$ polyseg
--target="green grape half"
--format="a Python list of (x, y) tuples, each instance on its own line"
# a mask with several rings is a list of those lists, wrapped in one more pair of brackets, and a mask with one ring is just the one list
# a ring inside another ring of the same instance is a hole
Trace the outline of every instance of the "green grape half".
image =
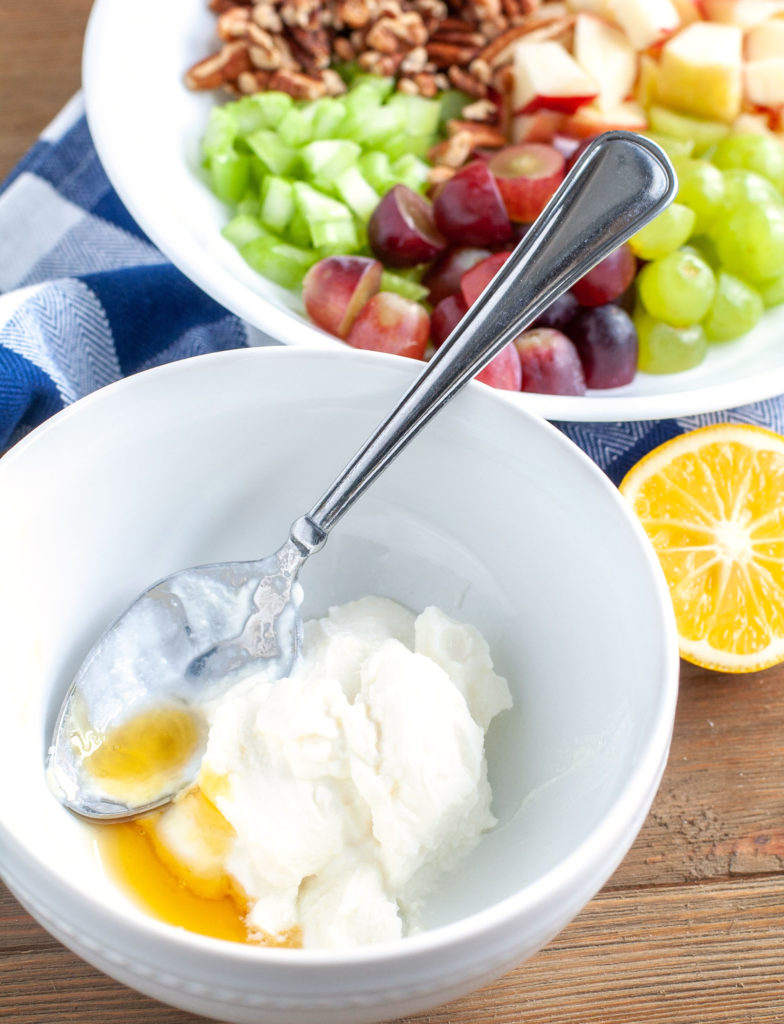
[(639, 296), (647, 312), (656, 319), (677, 327), (689, 326), (702, 320), (710, 307), (714, 297), (716, 286), (715, 276), (710, 266), (697, 252), (691, 249), (680, 249), (660, 259), (647, 263), (638, 274), (637, 283)]
[(705, 160), (677, 160), (675, 164), (678, 180), (677, 201), (687, 206), (695, 213), (694, 232), (700, 234), (706, 231), (715, 221), (721, 210), (725, 195), (725, 178), (723, 172)]
[(724, 192), (721, 206), (725, 212), (744, 205), (764, 203), (771, 204), (780, 204), (784, 201), (782, 196), (771, 182), (755, 172), (736, 168), (720, 172), (723, 180)]
[(764, 306), (762, 298), (758, 291), (736, 276), (720, 271), (717, 277), (716, 291), (713, 302), (703, 323), (707, 338), (712, 341), (724, 341), (736, 338), (748, 332), (758, 323), (764, 312)]
[(768, 203), (758, 204), (747, 203), (735, 207), (717, 221), (711, 233), (719, 260), (726, 270), (753, 283), (761, 283), (784, 273), (784, 205)]
[(630, 239), (629, 244), (634, 254), (645, 260), (657, 259), (677, 249), (687, 241), (694, 228), (696, 216), (692, 209), (678, 202), (673, 202)]
[(742, 134), (731, 134), (717, 142), (712, 155), (712, 161), (718, 168), (741, 168), (756, 172), (773, 183), (779, 189), (784, 189), (784, 148), (778, 140), (769, 135), (747, 133)]
[(666, 323), (651, 316), (639, 303), (632, 316), (638, 335), (638, 367), (641, 371), (653, 374), (665, 374), (685, 371), (699, 364), (704, 359), (708, 346), (704, 328), (698, 323), (684, 327), (677, 327)]

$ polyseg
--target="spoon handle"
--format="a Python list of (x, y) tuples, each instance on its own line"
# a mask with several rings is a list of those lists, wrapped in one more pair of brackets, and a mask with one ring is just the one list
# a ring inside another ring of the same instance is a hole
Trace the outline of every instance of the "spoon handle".
[(599, 136), (584, 152), (545, 209), (495, 277), (437, 352), (391, 414), (376, 430), (308, 514), (296, 523), (293, 535), (309, 551), (319, 548), (331, 527), (416, 434), (487, 362), (587, 271), (659, 213), (672, 199), (678, 186), (671, 165), (659, 147), (639, 135), (617, 131)]

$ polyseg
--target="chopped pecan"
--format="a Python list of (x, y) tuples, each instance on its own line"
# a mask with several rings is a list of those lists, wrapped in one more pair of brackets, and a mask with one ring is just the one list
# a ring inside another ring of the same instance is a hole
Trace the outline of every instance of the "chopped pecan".
[(447, 123), (447, 132), (450, 137), (460, 134), (467, 134), (472, 140), (472, 147), (498, 148), (505, 145), (507, 141), (505, 134), (496, 127), (492, 125), (477, 121), (450, 119)]
[(383, 76), (391, 76), (396, 74), (403, 59), (403, 53), (393, 54), (382, 54), (376, 51), (368, 50), (359, 55), (357, 62), (362, 70)]
[(251, 16), (251, 7), (233, 5), (220, 15), (217, 22), (217, 33), (220, 38), (225, 41), (245, 38)]
[(450, 83), (455, 88), (478, 100), (487, 96), (487, 85), (468, 71), (456, 65), (452, 65), (447, 72)]
[(214, 89), (236, 80), (242, 72), (252, 70), (247, 45), (241, 41), (227, 43), (216, 53), (193, 65), (185, 74), (185, 82), (192, 90), (207, 90)]
[(259, 2), (255, 3), (252, 9), (251, 18), (254, 24), (260, 28), (273, 33), (281, 33), (283, 30), (283, 23), (278, 12), (270, 0), (267, 2)]
[(328, 69), (331, 62), (331, 43), (326, 30), (320, 27), (314, 30), (304, 29), (294, 26), (290, 31), (294, 46), (294, 50), (299, 57), (303, 70), (310, 72)]
[(431, 148), (428, 153), (428, 158), (434, 165), (441, 165), (453, 168), (459, 168), (467, 161), (473, 150), (474, 146), (473, 138), (470, 132), (465, 131), (454, 134)]
[(315, 100), (327, 96), (327, 87), (322, 78), (287, 69), (278, 69), (272, 75), (268, 84), (268, 89), (286, 92), (295, 99)]
[(463, 107), (462, 116), (463, 120), (488, 123), (494, 123), (498, 117), (498, 107), (491, 99), (478, 99), (473, 102)]
[(465, 47), (452, 44), (445, 44), (434, 42), (429, 42), (426, 47), (429, 60), (439, 69), (446, 69), (453, 65), (466, 65), (474, 59), (478, 51), (476, 47)]
[(248, 95), (262, 91), (267, 88), (271, 77), (271, 73), (266, 71), (257, 70), (253, 71), (244, 71), (238, 77), (236, 82), (238, 91), (244, 95)]
[(436, 186), (442, 184), (455, 175), (457, 168), (451, 167), (444, 164), (440, 164), (430, 168), (427, 179), (429, 184)]
[(335, 19), (340, 27), (347, 26), (352, 29), (363, 28), (371, 21), (371, 11), (367, 0), (338, 0), (335, 6)]
[(209, 0), (208, 5), (209, 9), (213, 12), (220, 15), (228, 10), (232, 7), (240, 5), (249, 7), (253, 0)]
[(248, 50), (251, 63), (258, 69), (272, 71), (282, 68), (297, 70), (297, 65), (288, 42), (284, 37), (275, 35), (259, 28), (255, 24), (250, 27), (249, 38), (250, 45)]

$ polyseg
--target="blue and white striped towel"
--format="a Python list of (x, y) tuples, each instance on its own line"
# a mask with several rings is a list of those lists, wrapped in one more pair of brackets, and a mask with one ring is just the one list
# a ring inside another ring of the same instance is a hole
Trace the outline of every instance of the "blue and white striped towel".
[[(0, 452), (66, 405), (104, 385), (145, 368), (197, 354), (245, 346), (250, 342), (247, 327), (184, 277), (145, 236), (118, 199), (99, 162), (86, 123), (81, 96), (77, 95), (54, 121), (0, 187)], [(784, 399), (774, 399), (727, 412), (680, 419), (605, 424), (559, 424), (616, 482), (636, 460), (660, 442), (692, 427), (721, 420), (752, 422), (784, 432)]]

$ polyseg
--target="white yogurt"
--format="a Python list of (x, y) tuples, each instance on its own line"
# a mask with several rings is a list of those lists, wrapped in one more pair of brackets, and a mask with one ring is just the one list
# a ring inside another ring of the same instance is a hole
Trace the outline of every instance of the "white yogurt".
[(341, 948), (396, 939), (417, 929), (417, 906), (434, 881), (494, 825), (484, 751), (485, 730), (496, 713), (512, 705), (507, 683), (494, 672), (486, 643), (474, 627), (455, 623), (434, 607), (417, 617), (391, 600), (369, 597), (332, 609), (326, 617), (306, 624), (303, 659), (290, 677), (270, 683), (263, 674), (242, 680), (212, 708), (209, 738), (198, 783), (236, 832), (224, 866), (249, 897), (249, 930), (267, 939), (300, 930), (304, 947)]

